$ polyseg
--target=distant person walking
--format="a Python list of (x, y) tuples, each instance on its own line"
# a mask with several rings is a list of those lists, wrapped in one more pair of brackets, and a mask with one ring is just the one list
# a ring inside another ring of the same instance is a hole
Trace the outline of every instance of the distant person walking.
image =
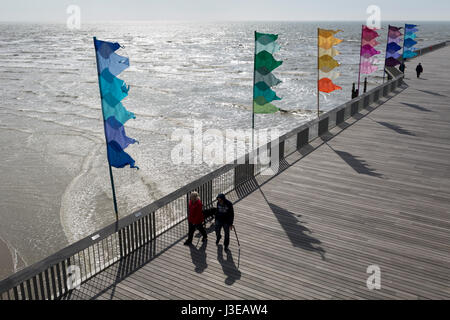
[[(402, 62), (400, 66), (399, 65), (399, 69), (402, 73), (406, 73), (405, 72), (406, 67), (405, 62)], [(406, 62), (406, 59), (405, 60)]]
[(224, 246), (225, 251), (228, 251), (230, 240), (230, 231), (232, 230), (234, 221), (234, 209), (232, 203), (228, 200), (226, 198), (224, 194), (219, 194), (217, 198), (218, 201), (217, 206), (217, 210), (215, 223), (216, 241), (216, 245), (219, 245), (221, 238), (221, 229), (223, 228), (225, 233)]
[(197, 192), (192, 192), (190, 196), (190, 202), (189, 200), (188, 211), (189, 209), (188, 215), (189, 229), (188, 238), (184, 245), (191, 245), (192, 243), (194, 233), (197, 228), (199, 230), (203, 237), (202, 241), (204, 242), (207, 241), (207, 235), (206, 231), (203, 226), (204, 217), (202, 211), (202, 203)]
[(417, 78), (420, 78), (421, 73), (425, 72), (424, 71), (423, 67), (421, 63), (420, 62), (416, 69), (417, 74)]

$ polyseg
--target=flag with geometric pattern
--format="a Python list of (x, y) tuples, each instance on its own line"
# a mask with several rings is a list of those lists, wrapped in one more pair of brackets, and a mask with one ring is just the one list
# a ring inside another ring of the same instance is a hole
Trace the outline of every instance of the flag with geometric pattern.
[(124, 151), (129, 145), (137, 142), (136, 140), (128, 137), (125, 131), (124, 124), (130, 119), (136, 119), (135, 115), (127, 110), (122, 104), (121, 101), (128, 96), (129, 86), (122, 80), (117, 77), (120, 73), (129, 67), (129, 59), (115, 53), (121, 46), (117, 43), (103, 41), (97, 40), (94, 36), (94, 42), (96, 53), (98, 75), (104, 125), (104, 129), (107, 146), (107, 156), (110, 166), (117, 168), (123, 168), (128, 165), (132, 168), (138, 168), (129, 154)]
[(278, 35), (261, 33), (255, 32), (255, 47), (254, 70), (253, 99), (253, 114), (266, 114), (278, 112), (280, 110), (271, 103), (276, 100), (281, 100), (281, 98), (271, 89), (281, 83), (282, 81), (275, 77), (272, 73), (275, 69), (282, 65), (283, 61), (276, 61), (273, 55), (280, 50), (280, 45), (275, 41), (278, 39)]

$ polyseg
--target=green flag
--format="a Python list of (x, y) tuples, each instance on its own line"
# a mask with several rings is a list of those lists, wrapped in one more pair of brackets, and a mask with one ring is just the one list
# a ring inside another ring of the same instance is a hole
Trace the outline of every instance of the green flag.
[(255, 32), (255, 48), (254, 71), (253, 105), (253, 114), (266, 114), (278, 112), (280, 110), (270, 102), (276, 100), (281, 100), (271, 88), (282, 82), (278, 79), (271, 72), (280, 66), (284, 62), (275, 60), (273, 56), (274, 53), (280, 50), (280, 45), (275, 41), (278, 39), (278, 35), (272, 34), (267, 34)]
[(275, 69), (279, 67), (282, 63), (281, 61), (276, 61), (273, 57), (273, 55), (266, 51), (262, 51), (255, 56), (255, 69), (258, 70), (262, 68), (265, 68), (268, 72), (272, 72)]
[(255, 114), (266, 114), (275, 113), (279, 111), (279, 109), (272, 104), (267, 101), (264, 97), (256, 97), (258, 98), (254, 99), (253, 108)]

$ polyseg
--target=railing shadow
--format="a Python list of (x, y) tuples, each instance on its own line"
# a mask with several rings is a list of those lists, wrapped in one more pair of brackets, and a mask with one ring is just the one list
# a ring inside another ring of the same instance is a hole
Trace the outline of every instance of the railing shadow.
[[(116, 285), (125, 278), (131, 275), (153, 260), (179, 243), (187, 236), (187, 222), (181, 222), (168, 231), (162, 234), (154, 240), (144, 245), (121, 259), (117, 262), (83, 283), (80, 289), (70, 291), (58, 299), (60, 300), (94, 300), (111, 290), (110, 299), (114, 299)], [(201, 263), (196, 258), (196, 269), (201, 270)]]
[(250, 194), (257, 190), (259, 186), (255, 178), (251, 178), (251, 179), (241, 184), (235, 188), (235, 191), (230, 194), (230, 200), (234, 200), (235, 201), (240, 200), (246, 197)]

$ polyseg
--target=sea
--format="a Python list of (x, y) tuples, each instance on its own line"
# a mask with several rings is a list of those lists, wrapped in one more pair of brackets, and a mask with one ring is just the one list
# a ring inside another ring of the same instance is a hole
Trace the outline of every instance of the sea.
[[(127, 135), (139, 141), (126, 150), (135, 160), (140, 169), (113, 169), (120, 217), (126, 216), (218, 167), (210, 164), (174, 164), (170, 157), (179, 142), (173, 139), (174, 131), (181, 129), (193, 131), (195, 123), (201, 123), (203, 130), (250, 129), (252, 122), (252, 94), (254, 47), (254, 31), (279, 34), (280, 51), (274, 56), (285, 63), (273, 73), (283, 82), (274, 89), (282, 100), (274, 102), (276, 106), (289, 112), (255, 116), (255, 129), (276, 129), (281, 135), (317, 116), (317, 28), (343, 30), (335, 36), (344, 40), (338, 47), (341, 77), (335, 81), (343, 90), (321, 95), (321, 110), (326, 111), (351, 99), (352, 84), (358, 80), (359, 52), (362, 22), (148, 22), (103, 22), (82, 24), (80, 30), (71, 30), (64, 24), (0, 23), (0, 143), (1, 147), (0, 170), (0, 241), (7, 247), (0, 259), (11, 262), (9, 267), (0, 268), (0, 279), (38, 261), (76, 241), (115, 221), (107, 159), (99, 93), (93, 38), (121, 43), (120, 54), (130, 58), (130, 67), (119, 76), (130, 86), (129, 96), (123, 102), (124, 106), (136, 115), (136, 119), (128, 121), (125, 126)], [(419, 22), (418, 48), (450, 40), (450, 22)], [(380, 40), (379, 70), (368, 77), (369, 90), (383, 82), (383, 60), (386, 44), (387, 23), (401, 27), (405, 22), (390, 21), (383, 24)]]

